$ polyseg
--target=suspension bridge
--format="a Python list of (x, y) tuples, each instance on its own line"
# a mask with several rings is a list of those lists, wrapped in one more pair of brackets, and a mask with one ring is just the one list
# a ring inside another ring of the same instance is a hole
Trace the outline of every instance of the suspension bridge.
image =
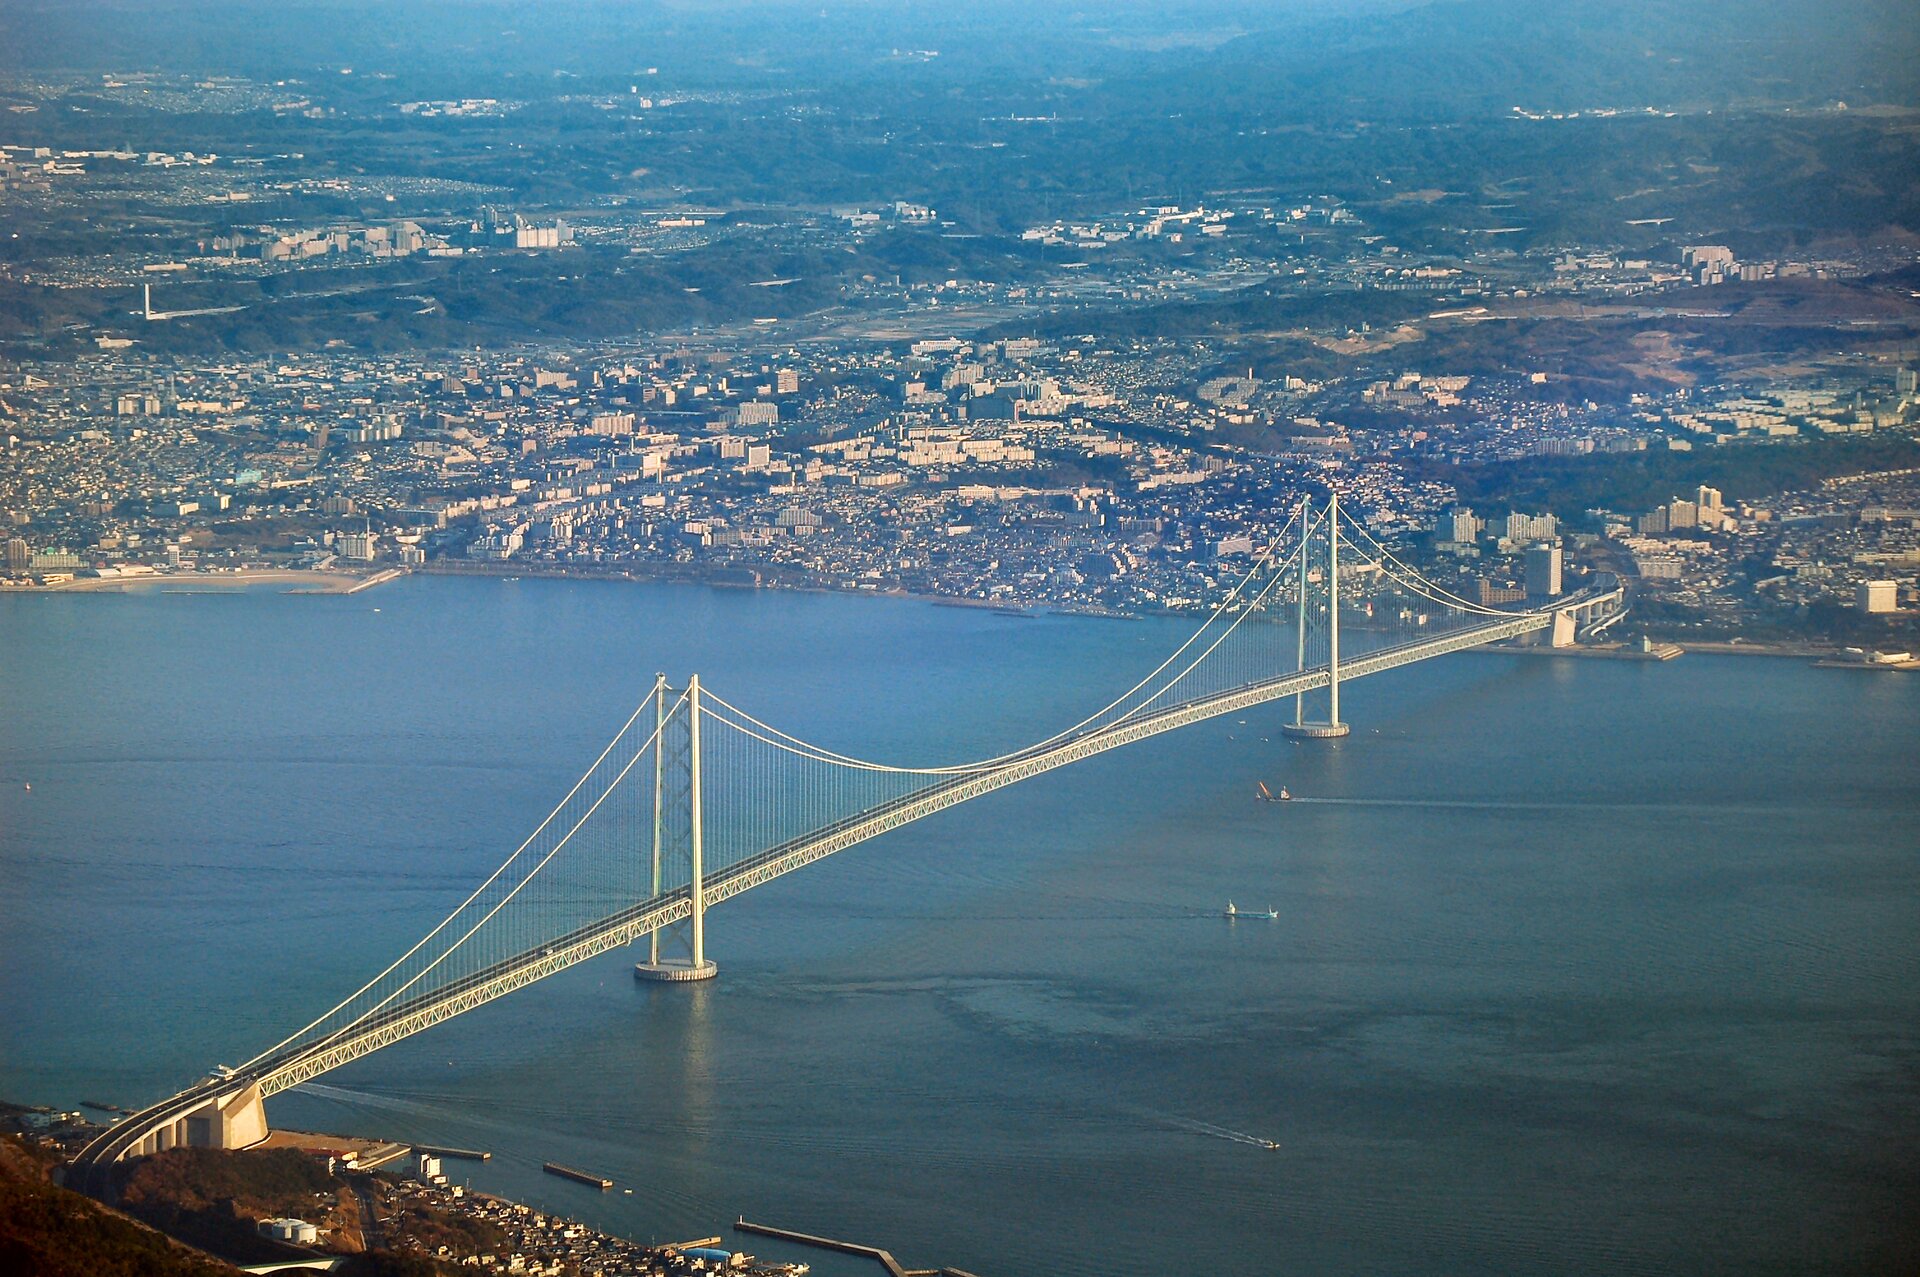
[(767, 724), (692, 677), (676, 688), (663, 675), (549, 815), (470, 894), (384, 969), (311, 1021), (237, 1067), (220, 1067), (193, 1086), (122, 1120), (89, 1143), (75, 1165), (90, 1185), (114, 1162), (178, 1146), (245, 1147), (267, 1136), (263, 1099), (610, 950), (645, 942), (639, 978), (695, 981), (715, 974), (704, 931), (706, 910), (811, 863), (948, 808), (1100, 753), (1226, 714), (1292, 698), (1291, 735), (1321, 738), (1346, 734), (1338, 703), (1341, 683), (1491, 642), (1545, 633), (1559, 645), (1617, 612), (1622, 592), (1611, 582), (1519, 611), (1500, 610), (1451, 593), (1419, 575), (1339, 506), (1338, 495), (1300, 507), (1183, 644), (1107, 704), (1046, 738), (987, 758), (934, 765), (889, 764), (840, 752)]

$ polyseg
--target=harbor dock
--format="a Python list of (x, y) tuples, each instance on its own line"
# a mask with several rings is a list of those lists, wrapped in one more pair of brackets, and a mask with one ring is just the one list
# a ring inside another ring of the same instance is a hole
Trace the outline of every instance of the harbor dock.
[(605, 1191), (612, 1189), (614, 1180), (555, 1163), (545, 1162), (542, 1169), (550, 1174), (570, 1179)]
[(466, 1160), (489, 1161), (492, 1155), (490, 1151), (472, 1150), (441, 1146), (423, 1145), (414, 1145), (415, 1151), (419, 1153), (446, 1158), (454, 1158)]
[(735, 1230), (873, 1259), (882, 1265), (891, 1277), (907, 1277), (908, 1272), (887, 1250), (845, 1241), (750, 1222), (740, 1217), (735, 1224)]
[(411, 1151), (409, 1145), (396, 1142), (388, 1142), (360, 1155), (355, 1164), (358, 1170), (370, 1171), (405, 1156)]
[(747, 1221), (743, 1217), (736, 1220), (735, 1230), (871, 1259), (880, 1264), (891, 1277), (975, 1277), (970, 1273), (956, 1268), (946, 1267), (935, 1269), (909, 1269), (900, 1264), (890, 1252), (884, 1249)]

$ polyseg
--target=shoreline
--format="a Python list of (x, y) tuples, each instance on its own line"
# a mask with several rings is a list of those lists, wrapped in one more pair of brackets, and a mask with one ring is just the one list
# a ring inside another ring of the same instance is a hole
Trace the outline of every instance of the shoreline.
[[(898, 589), (866, 589), (759, 577), (751, 582), (687, 570), (680, 564), (643, 563), (593, 568), (554, 564), (480, 562), (439, 559), (412, 570), (423, 575), (529, 578), (702, 586), (719, 589), (747, 589), (919, 601), (950, 608), (1034, 617), (1056, 615), (1121, 620), (1200, 618), (1204, 613), (1163, 609), (1119, 610), (1094, 604), (1064, 603), (1050, 600), (990, 599)], [(1843, 645), (1812, 640), (1659, 640), (1655, 647), (1677, 648), (1682, 653), (1779, 657), (1818, 660), (1836, 657), (1844, 651)], [(1608, 647), (1536, 648), (1484, 646), (1471, 651), (1526, 652), (1582, 658), (1661, 660), (1633, 649)]]
[(183, 594), (224, 594), (252, 587), (278, 585), (291, 586), (282, 593), (314, 595), (349, 595), (384, 584), (407, 574), (405, 569), (395, 567), (366, 575), (329, 569), (314, 570), (286, 568), (246, 569), (229, 572), (200, 571), (159, 573), (120, 577), (79, 577), (44, 585), (18, 585), (0, 591), (0, 595), (109, 594), (149, 591)]
[(1617, 659), (1662, 662), (1684, 654), (1727, 655), (1813, 660), (1832, 659), (1842, 651), (1840, 647), (1809, 644), (1768, 643), (1684, 642), (1655, 642), (1650, 652), (1633, 645), (1584, 645), (1567, 647), (1531, 646), (1493, 644), (1465, 650), (1472, 651), (1588, 659)]
[[(261, 568), (227, 572), (178, 572), (116, 578), (78, 578), (46, 585), (23, 584), (0, 587), (0, 598), (10, 594), (117, 593), (147, 590), (181, 594), (221, 594), (251, 587), (285, 585), (283, 593), (309, 595), (353, 595), (410, 575), (542, 579), (695, 586), (918, 601), (938, 606), (1029, 619), (1053, 615), (1119, 620), (1194, 618), (1200, 613), (1159, 609), (1125, 611), (1096, 605), (1021, 599), (985, 599), (896, 588), (870, 589), (768, 577), (751, 568), (691, 572), (679, 564), (647, 562), (599, 567), (537, 563), (492, 562), (440, 559), (412, 567), (390, 567), (366, 574), (336, 569)], [(1655, 644), (1671, 653), (1665, 657), (1624, 647), (1536, 648), (1494, 645), (1469, 650), (1594, 659), (1664, 660), (1681, 653), (1797, 659), (1848, 666), (1842, 645), (1811, 640), (1731, 640), (1674, 640)]]
[[(306, 1242), (289, 1249), (287, 1260), (333, 1261), (372, 1249), (431, 1256), (420, 1236), (403, 1228), (397, 1239), (385, 1227), (410, 1209), (499, 1228), (509, 1249), (538, 1258), (541, 1266), (528, 1271), (596, 1270), (665, 1271), (684, 1276), (699, 1270), (700, 1248), (722, 1245), (725, 1231), (695, 1241), (643, 1242), (586, 1222), (567, 1207), (537, 1206), (499, 1192), (458, 1183), (437, 1165), (444, 1157), (487, 1159), (492, 1154), (442, 1149), (385, 1137), (276, 1127), (249, 1148), (223, 1151), (228, 1157), (287, 1151), (325, 1160), (328, 1178), (340, 1185), (338, 1201), (351, 1200), (354, 1208), (344, 1218), (358, 1230), (360, 1247)], [(208, 1250), (61, 1181), (59, 1163), (48, 1182), (87, 1197), (106, 1209), (217, 1263), (238, 1267), (239, 1260)], [(760, 1260), (729, 1250), (748, 1262), (728, 1266), (743, 1277), (795, 1277), (807, 1267), (778, 1259)], [(0, 1116), (10, 1137), (28, 1143), (35, 1134), (18, 1120), (27, 1112), (66, 1116), (48, 1106), (0, 1101)], [(466, 1255), (439, 1258), (474, 1264), (481, 1252), (477, 1249)], [(112, 1124), (86, 1122), (79, 1130), (107, 1130)], [(64, 1144), (73, 1143), (72, 1127), (66, 1127)], [(337, 1208), (322, 1224), (338, 1223)], [(424, 1159), (434, 1159), (429, 1177)]]
[(1120, 611), (1091, 604), (1076, 604), (1045, 600), (984, 599), (895, 588), (860, 588), (765, 577), (750, 569), (736, 570), (755, 579), (736, 579), (722, 573), (683, 571), (683, 565), (650, 562), (593, 568), (563, 565), (438, 559), (410, 570), (412, 574), (434, 576), (548, 579), (598, 582), (697, 586), (723, 590), (747, 590), (916, 601), (942, 606), (1032, 617), (1057, 614), (1132, 621), (1154, 617), (1193, 617), (1201, 614), (1166, 610)]
[(1694, 641), (1677, 644), (1685, 651), (1716, 655), (1731, 655), (1806, 659), (1815, 660), (1833, 657), (1844, 650), (1841, 646), (1802, 642)]
[(1643, 651), (1636, 647), (1572, 647), (1524, 646), (1500, 644), (1491, 644), (1463, 650), (1470, 652), (1491, 654), (1589, 660), (1596, 659), (1659, 663), (1670, 661), (1684, 654), (1684, 649), (1675, 645), (1659, 644), (1651, 651)]

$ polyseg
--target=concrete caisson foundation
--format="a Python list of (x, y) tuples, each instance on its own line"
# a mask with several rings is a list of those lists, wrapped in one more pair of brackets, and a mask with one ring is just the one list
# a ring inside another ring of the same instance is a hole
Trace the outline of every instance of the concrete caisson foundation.
[(635, 967), (635, 979), (662, 982), (685, 982), (712, 979), (717, 975), (717, 965), (711, 961), (704, 961), (697, 965), (687, 960), (664, 959), (657, 962), (638, 963)]

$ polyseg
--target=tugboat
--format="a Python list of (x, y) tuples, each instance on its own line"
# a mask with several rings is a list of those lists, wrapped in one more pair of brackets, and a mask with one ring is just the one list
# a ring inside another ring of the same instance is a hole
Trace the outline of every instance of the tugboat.
[(1292, 796), (1286, 787), (1282, 786), (1277, 794), (1269, 790), (1264, 782), (1258, 782), (1258, 800), (1264, 802), (1288, 802), (1293, 800)]
[(1230, 899), (1222, 916), (1228, 920), (1241, 919), (1265, 919), (1269, 920), (1278, 918), (1277, 910), (1270, 908), (1264, 912), (1251, 910), (1247, 911), (1238, 910), (1234, 903)]

